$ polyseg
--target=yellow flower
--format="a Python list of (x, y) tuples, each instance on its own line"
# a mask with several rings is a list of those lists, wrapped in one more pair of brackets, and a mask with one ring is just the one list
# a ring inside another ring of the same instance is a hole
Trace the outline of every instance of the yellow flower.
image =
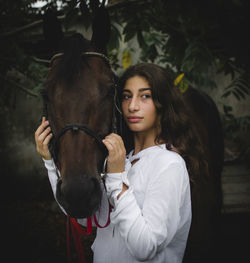
[(184, 77), (184, 73), (180, 74), (174, 81), (174, 85), (177, 86), (183, 78)]
[(174, 81), (174, 85), (177, 86), (178, 86), (179, 90), (183, 93), (186, 92), (187, 88), (188, 90), (189, 85), (187, 80), (183, 79), (184, 75), (184, 73), (180, 74)]
[(132, 58), (130, 52), (127, 50), (123, 53), (122, 60), (123, 69), (127, 69), (131, 64), (132, 62)]

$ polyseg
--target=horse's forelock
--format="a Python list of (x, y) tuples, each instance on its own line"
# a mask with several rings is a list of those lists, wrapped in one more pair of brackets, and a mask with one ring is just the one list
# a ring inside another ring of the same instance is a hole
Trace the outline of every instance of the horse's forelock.
[(81, 54), (84, 52), (91, 50), (91, 43), (90, 41), (85, 39), (81, 34), (78, 33), (73, 35), (69, 38), (65, 39), (62, 46), (62, 51), (63, 55), (60, 61), (60, 63), (57, 63), (56, 78), (65, 80), (67, 82), (73, 82), (73, 81), (80, 71), (82, 64)]

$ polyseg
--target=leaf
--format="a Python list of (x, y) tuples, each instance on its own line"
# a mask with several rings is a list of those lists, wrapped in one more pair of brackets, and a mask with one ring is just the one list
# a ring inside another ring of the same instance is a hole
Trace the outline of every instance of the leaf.
[(119, 49), (120, 42), (119, 42), (121, 39), (121, 35), (119, 31), (115, 25), (113, 24), (111, 24), (111, 31), (110, 38), (108, 44), (108, 48), (110, 51), (114, 49)]
[(226, 97), (232, 94), (239, 100), (242, 98), (242, 99), (246, 99), (246, 95), (247, 97), (250, 93), (249, 77), (247, 74), (243, 73), (240, 75), (235, 79), (226, 87), (224, 88), (224, 92), (222, 95), (222, 97)]
[(241, 96), (244, 100), (245, 99), (245, 95), (244, 94), (240, 89), (236, 87), (234, 90), (235, 90), (235, 93), (236, 91), (240, 98)]
[(236, 90), (232, 90), (232, 94), (239, 100), (240, 100), (240, 98), (238, 94), (236, 94), (238, 93), (234, 91)]
[(228, 91), (224, 93), (223, 93), (221, 97), (224, 98), (228, 97), (231, 93), (232, 92)]
[(250, 93), (250, 92), (247, 88), (246, 86), (241, 86), (241, 90), (246, 94), (249, 95)]
[(125, 37), (124, 41), (127, 42), (133, 38), (136, 34), (137, 33), (135, 25), (132, 23), (127, 23), (123, 31), (123, 33), (125, 36)]
[(141, 48), (145, 48), (146, 46), (146, 44), (143, 36), (141, 31), (138, 31), (137, 34), (137, 39), (139, 44)]

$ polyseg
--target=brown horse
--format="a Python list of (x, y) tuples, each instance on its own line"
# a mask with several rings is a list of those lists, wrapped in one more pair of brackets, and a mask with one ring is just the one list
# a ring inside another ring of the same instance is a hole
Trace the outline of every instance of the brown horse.
[(58, 201), (70, 216), (78, 218), (91, 216), (98, 209), (101, 199), (100, 175), (107, 152), (102, 142), (102, 138), (111, 132), (113, 115), (114, 85), (114, 75), (108, 63), (107, 58), (96, 50), (90, 42), (86, 40), (78, 34), (69, 39), (63, 52), (54, 56), (51, 62), (51, 68), (43, 94), (49, 121), (54, 137), (51, 143), (50, 148), (54, 159), (60, 168), (61, 176), (58, 181), (56, 195)]
[(200, 135), (203, 146), (208, 155), (207, 157), (209, 172), (209, 176), (203, 177), (195, 184), (191, 184), (192, 212), (192, 222), (188, 240), (187, 247), (184, 259), (184, 263), (213, 262), (221, 262), (218, 260), (220, 236), (220, 220), (222, 204), (222, 197), (221, 176), (224, 160), (224, 148), (223, 131), (219, 113), (217, 109), (216, 105), (208, 95), (201, 91), (190, 87), (183, 95), (186, 103), (191, 109), (193, 114), (192, 116), (196, 121), (196, 125)]

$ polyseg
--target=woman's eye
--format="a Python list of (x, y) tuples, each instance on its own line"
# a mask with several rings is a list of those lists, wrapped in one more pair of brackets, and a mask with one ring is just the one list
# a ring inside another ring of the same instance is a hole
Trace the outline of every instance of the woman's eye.
[(151, 98), (151, 95), (149, 94), (143, 94), (141, 97), (144, 99)]
[(127, 94), (123, 94), (122, 97), (123, 100), (126, 100), (130, 98), (131, 96)]

